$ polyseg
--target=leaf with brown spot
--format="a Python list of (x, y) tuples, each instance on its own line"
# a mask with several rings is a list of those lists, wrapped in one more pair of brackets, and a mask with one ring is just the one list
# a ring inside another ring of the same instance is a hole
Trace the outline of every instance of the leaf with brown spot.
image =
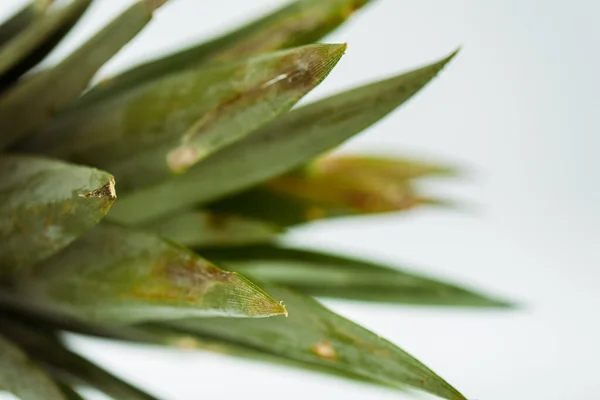
[(289, 311), (289, 318), (271, 318), (264, 320), (234, 319), (224, 318), (190, 319), (165, 322), (160, 325), (177, 332), (203, 340), (207, 339), (214, 344), (223, 343), (226, 347), (231, 344), (235, 346), (270, 354), (294, 361), (318, 366), (325, 370), (338, 371), (354, 375), (389, 386), (408, 385), (446, 399), (457, 400), (465, 400), (465, 397), (445, 381), (412, 356), (388, 341), (344, 318), (330, 311), (313, 299), (288, 290), (275, 287), (266, 286), (269, 292), (284, 300)]
[[(0, 276), (7, 275), (25, 269), (59, 251), (98, 223), (105, 215), (115, 200), (113, 177), (108, 173), (92, 168), (69, 164), (59, 161), (29, 156), (5, 155), (0, 157)], [(92, 193), (99, 190), (98, 195), (85, 197), (86, 193)]]
[[(160, 5), (153, 0), (139, 0), (54, 67), (45, 70), (14, 86), (0, 99), (0, 149), (5, 148), (39, 129), (53, 116), (81, 94), (97, 71), (116, 53), (143, 29), (150, 20), (154, 9), (148, 5)], [(91, 0), (75, 0), (68, 7), (86, 6)]]
[(73, 316), (100, 322), (122, 324), (141, 321), (171, 319), (192, 316), (264, 317), (286, 314), (285, 308), (255, 285), (237, 273), (224, 271), (186, 249), (170, 243), (148, 233), (110, 225), (100, 225), (64, 250), (36, 266), (26, 274), (15, 278), (17, 293), (33, 304), (51, 305), (54, 309)]
[(353, 13), (372, 0), (298, 0), (233, 32), (212, 40), (134, 67), (113, 77), (107, 78), (87, 92), (74, 104), (74, 108), (84, 108), (96, 102), (102, 101), (138, 86), (183, 69), (196, 67), (203, 64), (218, 62), (228, 62), (261, 53), (266, 53), (282, 49), (306, 45), (318, 41), (348, 19)]
[(225, 65), (184, 70), (167, 76), (88, 108), (65, 113), (20, 146), (22, 149), (49, 154), (110, 170), (117, 178), (121, 194), (162, 181), (185, 171), (195, 164), (221, 149), (251, 134), (260, 127), (288, 111), (292, 106), (326, 77), (344, 53), (345, 45), (326, 45), (316, 44), (258, 56)]
[(111, 218), (126, 223), (137, 223), (171, 213), (176, 210), (208, 203), (244, 190), (294, 169), (336, 146), (380, 120), (421, 90), (453, 57), (455, 53), (435, 63), (401, 75), (357, 88), (291, 111), (244, 139), (239, 141), (204, 159), (186, 172), (161, 183), (137, 191), (121, 198), (111, 214)]
[(383, 303), (454, 307), (475, 307), (504, 308), (511, 307), (510, 303), (449, 282), (430, 277), (408, 270), (375, 262), (358, 259), (307, 249), (297, 249), (267, 244), (260, 245), (214, 249), (202, 249), (202, 255), (230, 269), (241, 273), (253, 280), (289, 287), (306, 294), (319, 297), (336, 298)]
[[(11, 393), (23, 400), (66, 400), (55, 382), (47, 375), (45, 371), (29, 358), (27, 354), (0, 333), (0, 394), (4, 391)], [(7, 321), (2, 321), (3, 326)]]

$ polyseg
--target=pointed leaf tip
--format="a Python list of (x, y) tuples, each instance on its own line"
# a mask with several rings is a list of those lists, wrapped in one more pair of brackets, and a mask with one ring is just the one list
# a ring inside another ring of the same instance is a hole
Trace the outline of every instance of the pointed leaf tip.
[(57, 310), (74, 316), (102, 322), (127, 323), (151, 320), (161, 320), (194, 316), (265, 317), (285, 314), (285, 307), (247, 279), (237, 273), (221, 270), (211, 263), (188, 250), (162, 240), (158, 237), (143, 232), (105, 224), (97, 227), (62, 251), (14, 279), (17, 290), (33, 304), (49, 304)]

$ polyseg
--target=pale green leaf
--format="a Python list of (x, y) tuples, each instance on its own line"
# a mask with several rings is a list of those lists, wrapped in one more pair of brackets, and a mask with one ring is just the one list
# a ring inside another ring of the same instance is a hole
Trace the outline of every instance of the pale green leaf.
[(99, 225), (61, 252), (34, 267), (30, 272), (14, 279), (17, 293), (29, 302), (50, 306), (74, 316), (92, 321), (119, 324), (148, 320), (170, 319), (193, 316), (264, 317), (286, 313), (284, 307), (249, 281), (240, 275), (222, 270), (188, 250), (165, 241), (156, 236), (140, 231), (108, 225)]

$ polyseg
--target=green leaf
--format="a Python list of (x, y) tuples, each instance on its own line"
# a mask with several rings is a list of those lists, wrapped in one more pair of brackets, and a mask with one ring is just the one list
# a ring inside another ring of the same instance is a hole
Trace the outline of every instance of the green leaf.
[(75, 105), (76, 108), (83, 107), (106, 98), (179, 70), (210, 62), (228, 62), (252, 55), (305, 45), (315, 42), (339, 26), (355, 11), (371, 0), (298, 0), (272, 13), (237, 30), (205, 43), (200, 44), (168, 56), (135, 67), (116, 76), (102, 81), (85, 94)]
[(25, 353), (14, 344), (2, 335), (0, 335), (0, 392), (5, 391), (13, 394), (23, 400), (66, 400), (54, 381), (41, 369), (27, 357)]
[(17, 293), (29, 302), (47, 305), (76, 317), (104, 323), (122, 324), (140, 321), (180, 318), (190, 316), (264, 317), (287, 313), (283, 306), (242, 276), (222, 270), (188, 250), (165, 241), (151, 234), (110, 225), (100, 225), (67, 248), (34, 268), (15, 282)]
[(189, 247), (224, 246), (251, 244), (269, 241), (283, 230), (272, 224), (258, 220), (250, 219), (231, 214), (227, 214), (204, 211), (189, 211), (152, 222), (142, 227), (172, 241)]
[(122, 199), (112, 211), (111, 218), (128, 223), (138, 223), (183, 208), (210, 202), (243, 190), (293, 169), (337, 145), (375, 123), (407, 100), (433, 78), (454, 55), (454, 53), (441, 61), (405, 74), (358, 88), (294, 110), (246, 138), (205, 159), (183, 174), (167, 181), (136, 192)]
[(52, 4), (53, 0), (35, 0), (21, 9), (5, 21), (0, 26), (0, 46), (4, 45), (4, 44), (27, 28), (40, 17), (44, 15), (48, 7)]
[[(0, 49), (0, 88), (5, 88), (39, 62), (54, 48), (79, 20), (90, 4), (92, 0), (73, 0), (71, 3), (59, 10), (48, 13), (42, 17), (30, 22), (26, 28), (7, 42)], [(22, 11), (25, 14), (17, 15), (17, 20), (21, 20), (21, 24), (39, 13), (40, 5), (31, 5), (29, 11)], [(0, 123), (1, 128), (5, 128), (3, 123)]]
[(113, 179), (110, 174), (93, 168), (78, 166), (48, 159), (25, 156), (6, 155), (0, 157), (0, 275), (28, 267), (60, 250), (91, 228), (102, 219), (116, 198)]
[[(46, 121), (76, 98), (85, 88), (98, 69), (134, 37), (149, 21), (155, 8), (161, 5), (164, 1), (150, 0), (139, 0), (64, 60), (51, 69), (44, 71), (16, 86), (0, 99), (0, 149), (4, 148), (41, 127)], [(69, 7), (86, 6), (89, 0), (75, 0)]]
[(24, 149), (68, 158), (74, 161), (95, 165), (111, 171), (118, 181), (121, 193), (161, 181), (175, 174), (183, 172), (196, 163), (222, 148), (241, 139), (291, 108), (297, 101), (325, 78), (344, 53), (345, 45), (326, 45), (316, 44), (279, 52), (262, 55), (234, 63), (207, 68), (190, 69), (173, 74), (88, 108), (65, 114), (29, 140)]
[(328, 366), (292, 359), (265, 351), (235, 343), (198, 335), (190, 336), (169, 328), (145, 325), (147, 326), (139, 327), (149, 334), (154, 335), (154, 344), (161, 344), (175, 347), (182, 350), (197, 350), (208, 351), (228, 356), (232, 356), (249, 359), (254, 361), (265, 362), (287, 367), (296, 368), (331, 375), (356, 381), (368, 383), (395, 389), (402, 390), (399, 384), (390, 385), (361, 376), (348, 371), (332, 369)]
[[(68, 350), (56, 337), (49, 334), (34, 330), (24, 325), (11, 321), (2, 327), (5, 333), (39, 363), (43, 364), (48, 371), (64, 384), (71, 385), (83, 385), (95, 388), (116, 399), (139, 400), (156, 400), (156, 398), (121, 380), (84, 358)], [(50, 397), (40, 397), (39, 400), (50, 400)]]
[(270, 318), (262, 320), (250, 320), (221, 318), (180, 320), (167, 322), (162, 325), (192, 336), (205, 337), (226, 343), (230, 343), (273, 354), (290, 359), (360, 376), (384, 384), (393, 386), (406, 384), (446, 399), (466, 400), (459, 392), (413, 357), (398, 347), (350, 321), (330, 311), (311, 298), (278, 287), (268, 287), (269, 291), (284, 299), (289, 311), (289, 318)]
[(249, 246), (218, 249), (202, 249), (203, 256), (257, 281), (289, 287), (306, 294), (324, 297), (391, 303), (444, 306), (492, 307), (508, 307), (507, 303), (449, 283), (432, 279), (416, 273), (377, 263), (335, 255), (317, 251), (279, 247), (272, 245)]
[(58, 385), (66, 400), (85, 400), (79, 393), (75, 391), (75, 389), (65, 384), (60, 384)]

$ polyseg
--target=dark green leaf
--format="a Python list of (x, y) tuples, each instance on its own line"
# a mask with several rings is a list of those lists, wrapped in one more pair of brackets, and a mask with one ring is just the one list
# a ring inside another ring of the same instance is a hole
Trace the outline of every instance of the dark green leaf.
[(283, 230), (274, 225), (258, 220), (250, 219), (234, 215), (203, 211), (189, 211), (169, 217), (144, 225), (145, 229), (155, 232), (161, 236), (179, 244), (191, 247), (226, 246), (250, 244), (264, 242), (272, 239)]
[(75, 391), (75, 389), (65, 384), (59, 383), (59, 387), (62, 393), (66, 400), (85, 400), (79, 393)]
[(278, 287), (269, 287), (269, 291), (284, 299), (289, 311), (289, 318), (271, 318), (260, 320), (252, 320), (220, 318), (179, 320), (165, 323), (170, 328), (194, 336), (204, 337), (278, 355), (290, 359), (356, 375), (391, 386), (406, 384), (446, 399), (466, 400), (459, 392), (413, 357), (396, 346), (348, 320), (330, 311), (311, 298)]
[(264, 317), (287, 313), (283, 306), (246, 279), (235, 273), (223, 271), (185, 248), (179, 247), (147, 233), (109, 225), (100, 225), (58, 254), (39, 264), (15, 282), (18, 293), (30, 302), (48, 305), (77, 317), (101, 322), (118, 323), (179, 318), (194, 316)]
[[(40, 73), (16, 86), (0, 99), (0, 150), (8, 145), (40, 128), (45, 122), (79, 95), (100, 67), (133, 38), (149, 21), (155, 8), (164, 1), (152, 0), (139, 0), (64, 60), (54, 67)], [(74, 0), (73, 7), (79, 4), (87, 6), (88, 0)]]
[(21, 9), (0, 25), (0, 47), (8, 41), (20, 33), (27, 28), (40, 17), (43, 16), (47, 8), (52, 4), (53, 0), (33, 0), (32, 2)]
[(485, 307), (507, 307), (509, 304), (449, 283), (432, 279), (416, 273), (362, 260), (348, 258), (322, 252), (279, 247), (272, 245), (253, 246), (218, 249), (202, 249), (203, 256), (255, 280), (293, 288), (298, 291), (315, 296), (351, 299), (355, 300), (423, 305)]
[(165, 182), (134, 193), (121, 200), (113, 210), (110, 218), (129, 223), (138, 223), (179, 209), (213, 201), (240, 191), (293, 169), (358, 133), (382, 118), (407, 100), (433, 78), (454, 55), (433, 64), (399, 76), (351, 90), (290, 112), (247, 138), (228, 147), (199, 163), (183, 174)]
[(109, 170), (117, 177), (121, 194), (163, 180), (190, 167), (223, 147), (241, 139), (291, 108), (298, 100), (325, 78), (343, 54), (346, 46), (316, 44), (279, 52), (262, 55), (234, 63), (207, 68), (189, 69), (163, 78), (91, 107), (65, 114), (33, 137), (24, 145), (24, 149), (63, 157)]
[[(39, 62), (51, 51), (79, 20), (90, 4), (92, 0), (73, 0), (70, 4), (57, 11), (51, 12), (33, 21), (18, 34), (8, 41), (0, 50), (0, 88), (5, 88)], [(32, 10), (20, 17), (27, 19), (26, 15), (40, 12)], [(41, 0), (42, 8), (48, 5)], [(40, 5), (30, 7), (39, 9)], [(0, 122), (0, 127), (4, 128), (4, 124)]]
[(92, 168), (67, 164), (63, 162), (27, 156), (6, 156), (0, 156), (0, 275), (28, 267), (63, 248), (92, 227), (104, 216), (116, 198), (113, 177), (105, 172)]
[[(54, 381), (41, 369), (27, 357), (25, 353), (9, 340), (0, 334), (0, 392), (5, 391), (13, 394), (23, 400), (66, 400)], [(3, 327), (6, 321), (2, 321)]]
[(226, 35), (165, 57), (133, 68), (117, 76), (106, 79), (86, 93), (77, 103), (75, 107), (85, 106), (136, 86), (185, 68), (196, 66), (202, 63), (231, 61), (252, 55), (309, 44), (317, 41), (343, 23), (355, 11), (371, 0), (298, 0), (275, 12)]
[[(33, 358), (42, 365), (58, 380), (69, 385), (83, 385), (95, 388), (116, 399), (139, 400), (156, 400), (154, 397), (121, 380), (82, 357), (66, 349), (60, 341), (48, 334), (33, 330), (27, 326), (10, 321), (1, 328), (9, 338), (17, 343)], [(50, 400), (49, 397), (34, 398), (34, 400)]]

